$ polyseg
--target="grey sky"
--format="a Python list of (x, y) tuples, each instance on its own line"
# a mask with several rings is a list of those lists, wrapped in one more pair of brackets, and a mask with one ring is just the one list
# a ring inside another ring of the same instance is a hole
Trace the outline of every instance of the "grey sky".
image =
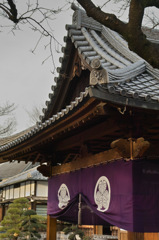
[[(51, 59), (47, 60), (44, 64), (42, 64), (43, 60), (49, 56), (49, 51), (44, 49), (44, 43), (46, 46), (47, 40), (43, 39), (41, 43), (34, 54), (30, 52), (35, 46), (38, 39), (38, 35), (31, 30), (26, 26), (25, 27), (21, 26), (21, 31), (15, 31), (15, 36), (11, 31), (10, 33), (10, 28), (5, 28), (3, 32), (0, 32), (0, 70), (1, 74), (0, 81), (0, 105), (3, 105), (7, 100), (11, 103), (15, 103), (17, 107), (16, 112), (15, 111), (18, 124), (17, 131), (21, 131), (29, 126), (29, 117), (25, 109), (30, 110), (35, 106), (44, 106), (46, 100), (48, 100), (48, 95), (51, 91), (51, 86), (54, 82), (53, 83), (54, 76), (51, 72), (53, 67), (52, 64)], [(52, 27), (55, 31), (54, 34), (59, 41), (64, 45), (63, 37), (66, 33), (65, 29), (65, 25), (68, 21), (69, 24), (71, 19), (69, 12), (63, 12), (61, 19), (61, 14), (58, 14), (54, 22)], [(59, 61), (58, 60), (61, 55), (57, 55), (56, 51), (54, 51), (54, 56), (56, 65), (59, 66)], [(49, 8), (52, 4), (52, 0), (47, 0)], [(61, 5), (65, 2), (61, 0), (57, 2)], [(10, 24), (10, 22), (3, 21), (6, 24)], [(53, 4), (54, 7), (57, 7), (56, 4)], [(61, 52), (61, 46), (59, 50)]]

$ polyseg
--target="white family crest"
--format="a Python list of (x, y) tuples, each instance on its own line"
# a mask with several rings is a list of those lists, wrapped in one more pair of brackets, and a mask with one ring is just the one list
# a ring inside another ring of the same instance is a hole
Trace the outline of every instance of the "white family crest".
[(65, 208), (68, 204), (70, 200), (70, 196), (68, 188), (65, 184), (61, 184), (61, 185), (58, 191), (58, 198), (59, 202), (58, 207), (61, 209)]
[(95, 203), (96, 203), (98, 207), (97, 210), (103, 212), (107, 211), (109, 207), (110, 201), (110, 192), (111, 194), (110, 184), (108, 178), (104, 176), (101, 176), (98, 180), (95, 187), (94, 193), (94, 197)]

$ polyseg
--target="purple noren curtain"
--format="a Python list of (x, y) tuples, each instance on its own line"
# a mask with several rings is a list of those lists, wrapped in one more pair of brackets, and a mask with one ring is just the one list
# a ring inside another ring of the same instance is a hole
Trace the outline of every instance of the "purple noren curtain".
[(79, 193), (82, 197), (81, 210), (81, 224), (86, 225), (114, 225), (130, 231), (141, 232), (159, 232), (159, 164), (157, 161), (139, 160), (125, 162), (124, 160), (120, 160), (108, 164), (104, 164), (72, 172), (54, 176), (49, 181), (48, 210), (48, 214), (60, 220), (76, 223), (78, 222), (78, 209)]

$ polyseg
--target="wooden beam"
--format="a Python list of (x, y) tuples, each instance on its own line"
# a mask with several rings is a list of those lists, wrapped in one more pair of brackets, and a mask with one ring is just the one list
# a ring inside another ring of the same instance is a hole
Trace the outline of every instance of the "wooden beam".
[(114, 131), (120, 130), (118, 126), (116, 125), (112, 118), (108, 120), (103, 122), (88, 129), (84, 131), (83, 132), (69, 138), (62, 140), (58, 141), (60, 142), (56, 144), (55, 142), (54, 147), (54, 149), (57, 151), (68, 150), (66, 149), (71, 148), (77, 146), (81, 146), (84, 142), (96, 139), (101, 137), (107, 134), (107, 135), (112, 133), (112, 126)]
[(127, 240), (144, 240), (144, 233), (136, 232), (128, 232), (128, 236)]
[(111, 150), (106, 151), (93, 155), (88, 156), (83, 158), (80, 158), (74, 161), (65, 164), (59, 165), (61, 166), (56, 166), (52, 167), (52, 176), (55, 175), (64, 173), (73, 171), (78, 170), (82, 168), (86, 168), (89, 167), (103, 163), (109, 162), (114, 160), (121, 159), (121, 157), (118, 152), (114, 151), (116, 150), (111, 149)]
[(48, 215), (47, 218), (47, 240), (56, 240), (56, 231), (57, 231), (56, 227), (57, 223), (55, 218), (50, 218), (52, 217)]
[(144, 240), (159, 240), (159, 233), (155, 232), (157, 233), (144, 233)]

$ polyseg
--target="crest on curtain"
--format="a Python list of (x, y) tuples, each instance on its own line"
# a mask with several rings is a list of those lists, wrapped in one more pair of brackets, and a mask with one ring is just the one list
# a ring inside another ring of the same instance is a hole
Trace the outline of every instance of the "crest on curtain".
[(97, 210), (103, 212), (107, 211), (109, 207), (110, 201), (110, 184), (108, 178), (104, 176), (103, 176), (99, 178), (96, 184), (94, 192), (94, 197), (95, 203), (96, 203), (98, 207)]
[(65, 186), (67, 185), (63, 183), (63, 185), (62, 183), (58, 191), (58, 198), (59, 202), (58, 205), (60, 209), (64, 209), (68, 204), (70, 200), (70, 194), (67, 186)]

